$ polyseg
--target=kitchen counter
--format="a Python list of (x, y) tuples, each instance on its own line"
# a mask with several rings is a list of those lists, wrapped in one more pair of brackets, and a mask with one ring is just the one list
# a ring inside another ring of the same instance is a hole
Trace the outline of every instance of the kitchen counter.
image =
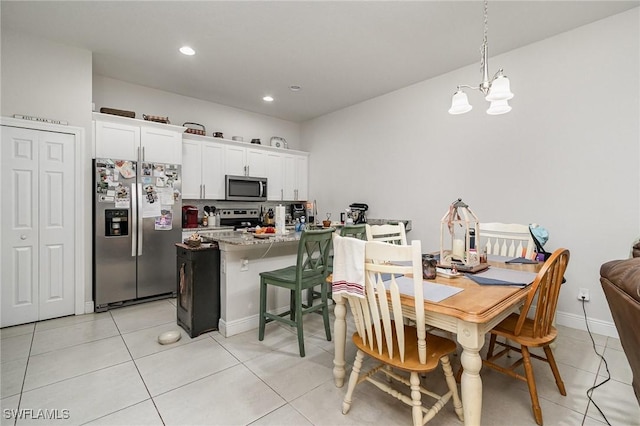
[(182, 232), (191, 232), (189, 233), (198, 232), (215, 231), (228, 230), (232, 230), (235, 228), (232, 226), (199, 226), (196, 228), (182, 228)]
[(207, 250), (218, 249), (217, 245), (212, 244), (208, 243), (202, 243), (198, 246), (196, 247), (183, 243), (175, 243), (175, 246), (188, 250), (195, 251), (203, 251)]
[(219, 232), (209, 237), (211, 240), (236, 246), (243, 246), (260, 245), (285, 242), (295, 242), (299, 241), (301, 233), (299, 232), (289, 232), (286, 234), (281, 235), (273, 234), (260, 234), (263, 235), (269, 235), (269, 238), (256, 238), (252, 233), (239, 231), (230, 231), (228, 232)]

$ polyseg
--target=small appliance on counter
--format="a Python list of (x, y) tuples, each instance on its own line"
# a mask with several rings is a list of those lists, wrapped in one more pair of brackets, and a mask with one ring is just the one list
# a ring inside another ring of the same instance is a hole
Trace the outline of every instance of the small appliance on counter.
[(302, 218), (300, 217), (305, 217), (306, 213), (306, 210), (304, 204), (300, 203), (294, 203), (290, 205), (291, 219), (293, 223), (296, 223), (298, 219)]
[(349, 206), (351, 211), (351, 215), (354, 224), (361, 224), (367, 222), (366, 217), (366, 211), (368, 211), (368, 205), (363, 203), (354, 203)]
[(182, 228), (198, 228), (198, 208), (190, 205), (186, 205), (182, 207)]

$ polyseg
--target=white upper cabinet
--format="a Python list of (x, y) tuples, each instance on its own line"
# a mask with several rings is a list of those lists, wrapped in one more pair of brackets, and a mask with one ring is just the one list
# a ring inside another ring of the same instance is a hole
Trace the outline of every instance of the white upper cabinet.
[(183, 199), (198, 199), (225, 200), (225, 175), (258, 177), (267, 178), (267, 200), (272, 201), (306, 201), (308, 194), (308, 153), (255, 145), (247, 146), (247, 144), (215, 138), (184, 133), (182, 150), (183, 162)]
[(283, 201), (306, 201), (308, 196), (308, 159), (307, 155), (283, 154)]
[(145, 121), (116, 116), (107, 114), (94, 113), (95, 131), (95, 158), (106, 158), (177, 164), (182, 164), (182, 143), (183, 127)]
[(203, 140), (204, 138), (197, 136), (185, 135), (183, 142), (182, 154), (183, 160), (182, 174), (183, 178), (182, 191), (183, 199), (224, 199), (225, 195), (224, 162), (224, 145), (209, 141)]
[(227, 145), (225, 148), (225, 174), (229, 175), (240, 176), (265, 177), (267, 168), (266, 164), (267, 160), (267, 152), (259, 148), (248, 148), (241, 146)]
[(140, 142), (140, 127), (117, 123), (99, 121), (95, 121), (95, 132), (96, 158), (111, 158), (137, 161)]
[(182, 164), (182, 142), (183, 132), (166, 129), (142, 126), (140, 136), (142, 152), (141, 160), (145, 161), (167, 163), (178, 164)]
[(267, 156), (266, 166), (267, 188), (267, 197), (269, 201), (284, 201), (284, 188), (283, 184), (284, 180), (284, 159), (282, 153), (273, 152), (269, 152)]

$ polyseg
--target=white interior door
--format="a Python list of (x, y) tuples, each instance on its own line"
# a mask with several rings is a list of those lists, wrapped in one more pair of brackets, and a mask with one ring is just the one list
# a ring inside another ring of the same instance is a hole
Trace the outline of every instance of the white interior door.
[(2, 240), (0, 244), (2, 262), (1, 277), (2, 311), (0, 321), (2, 327), (65, 315), (74, 313), (75, 282), (74, 275), (75, 200), (74, 196), (75, 152), (73, 135), (2, 126), (1, 152), (3, 199), (1, 210)]
[(74, 313), (74, 302), (75, 288), (74, 271), (75, 249), (74, 244), (76, 228), (75, 212), (74, 185), (75, 144), (74, 135), (50, 132), (39, 132), (39, 192), (38, 196), (39, 230), (39, 303), (39, 320), (53, 318)]
[(3, 197), (1, 210), (2, 220), (2, 240), (1, 245), (2, 255), (1, 290), (2, 298), (1, 327), (34, 321), (38, 319), (38, 268), (39, 264), (38, 235), (38, 157), (40, 152), (37, 132), (28, 130), (3, 126), (1, 149), (2, 162), (1, 177)]

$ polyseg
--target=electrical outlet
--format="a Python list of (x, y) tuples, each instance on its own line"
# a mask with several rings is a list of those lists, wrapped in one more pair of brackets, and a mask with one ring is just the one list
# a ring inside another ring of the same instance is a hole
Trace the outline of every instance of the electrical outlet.
[(578, 294), (578, 300), (590, 301), (589, 290), (585, 288), (584, 288), (580, 288)]
[(248, 259), (242, 259), (241, 262), (241, 266), (240, 270), (243, 271), (248, 271), (249, 269), (249, 264)]

